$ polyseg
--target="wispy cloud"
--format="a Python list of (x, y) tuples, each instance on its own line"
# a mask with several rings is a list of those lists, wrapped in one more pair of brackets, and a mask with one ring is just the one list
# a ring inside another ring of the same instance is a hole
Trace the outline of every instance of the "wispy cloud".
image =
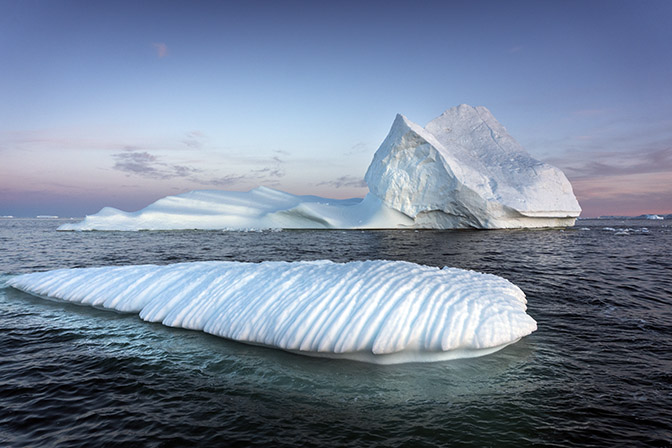
[(157, 158), (147, 152), (132, 152), (132, 150), (126, 150), (130, 152), (114, 154), (112, 156), (116, 161), (113, 169), (135, 174), (147, 175), (154, 178), (158, 171), (153, 165)]
[[(253, 164), (261, 168), (256, 168), (248, 166), (246, 171), (238, 170), (238, 173), (222, 175), (220, 167), (197, 168), (189, 165), (172, 163), (165, 156), (161, 157), (135, 146), (127, 146), (124, 151), (115, 153), (111, 155), (114, 161), (113, 169), (125, 173), (129, 176), (135, 176), (148, 179), (165, 180), (180, 178), (195, 185), (210, 185), (218, 187), (228, 187), (246, 185), (278, 185), (278, 180), (286, 175), (284, 168), (285, 161), (281, 154), (289, 154), (284, 151), (274, 151), (275, 155), (265, 158), (248, 158), (243, 160), (243, 164)], [(192, 160), (198, 166), (203, 166), (204, 161)]]
[(367, 187), (367, 185), (363, 178), (358, 177), (354, 176), (345, 175), (333, 180), (320, 182), (316, 186), (330, 186), (336, 188), (340, 188), (353, 187), (358, 188), (363, 187)]
[(127, 173), (149, 178), (162, 180), (181, 177), (185, 178), (201, 172), (201, 170), (191, 167), (182, 165), (170, 164), (162, 161), (156, 156), (145, 151), (140, 152), (134, 149), (127, 149), (123, 152), (111, 155), (115, 162), (113, 169)]
[(638, 215), (644, 213), (667, 213), (672, 212), (672, 140), (651, 143), (651, 147), (642, 149), (634, 145), (630, 151), (611, 151), (607, 149), (582, 151), (578, 150), (572, 151), (561, 157), (549, 159), (548, 162), (563, 169), (573, 186), (574, 191), (584, 211), (583, 216), (616, 215)]
[(614, 215), (637, 215), (645, 213), (672, 213), (672, 173), (666, 172), (664, 173), (634, 174), (616, 175), (612, 176), (581, 179), (572, 181), (574, 191), (584, 211), (584, 216)]
[(202, 149), (205, 143), (206, 137), (202, 132), (195, 130), (196, 131), (191, 131), (187, 133), (183, 141), (182, 141), (188, 148), (193, 149)]
[(211, 185), (221, 187), (228, 187), (250, 180), (250, 177), (246, 175), (227, 175), (225, 176), (217, 177), (209, 179), (202, 179), (198, 182), (205, 185)]
[(672, 191), (672, 121), (666, 117), (631, 117), (616, 115), (609, 109), (586, 109), (573, 112), (573, 117), (585, 124), (580, 133), (553, 142), (549, 141), (542, 144), (552, 156), (543, 160), (562, 169), (572, 183), (576, 195), (584, 211), (584, 216), (597, 216), (603, 214), (641, 214), (658, 208), (657, 212), (669, 212), (672, 202), (664, 203), (664, 198), (669, 198)]
[(524, 47), (519, 45), (518, 46), (514, 46), (509, 48), (507, 51), (510, 54), (518, 53), (522, 51)]
[(370, 151), (369, 144), (365, 142), (359, 142), (351, 146), (349, 150), (345, 151), (344, 155), (348, 156), (351, 155), (361, 154)]
[(158, 58), (160, 59), (165, 57), (168, 53), (168, 48), (166, 44), (161, 42), (162, 43), (153, 43), (152, 45), (156, 52)]
[(277, 150), (273, 153), (280, 154), (271, 157), (263, 168), (255, 169), (250, 171), (258, 178), (263, 180), (265, 178), (281, 178), (285, 176), (285, 172), (284, 168), (285, 160), (280, 157), (280, 155), (287, 155), (290, 153), (281, 150)]
[(254, 173), (260, 177), (264, 177), (264, 176), (280, 178), (285, 176), (285, 172), (279, 169), (275, 169), (268, 167), (265, 168), (252, 170), (252, 173)]
[(571, 179), (582, 179), (611, 176), (668, 172), (672, 172), (672, 140), (667, 147), (647, 149), (630, 152), (622, 152), (578, 153), (571, 153), (561, 157), (546, 159), (549, 163), (561, 167)]

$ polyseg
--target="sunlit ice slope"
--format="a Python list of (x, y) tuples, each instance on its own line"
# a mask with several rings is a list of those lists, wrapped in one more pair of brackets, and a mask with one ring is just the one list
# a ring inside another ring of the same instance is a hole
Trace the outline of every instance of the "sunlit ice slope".
[(123, 231), (148, 230), (221, 229), (225, 230), (303, 228), (311, 229), (384, 228), (412, 227), (415, 222), (402, 213), (385, 206), (376, 196), (368, 195), (363, 199), (336, 200), (314, 196), (299, 196), (266, 187), (259, 187), (247, 192), (237, 192), (212, 190), (191, 192), (179, 195), (165, 197), (137, 212), (125, 212), (108, 207), (78, 223), (65, 223), (58, 230), (119, 230)]

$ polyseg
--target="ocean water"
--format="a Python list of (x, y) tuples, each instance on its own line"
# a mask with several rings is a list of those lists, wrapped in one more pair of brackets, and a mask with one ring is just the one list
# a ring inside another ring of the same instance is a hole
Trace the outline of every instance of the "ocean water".
[[(62, 220), (0, 219), (0, 446), (410, 446), (672, 446), (672, 225), (667, 221), (622, 221), (582, 220), (567, 230), (451, 231), (113, 232), (55, 232)], [(14, 274), (59, 268), (214, 260), (261, 261), (320, 259), (339, 261), (374, 259), (405, 260), (433, 266), (451, 266), (496, 274), (511, 280), (527, 293), (528, 313), (538, 321), (538, 331), (497, 353), (479, 358), (435, 363), (386, 366), (305, 357), (224, 340), (198, 332), (175, 329), (140, 321), (139, 317), (43, 300), (4, 286), (4, 282)]]

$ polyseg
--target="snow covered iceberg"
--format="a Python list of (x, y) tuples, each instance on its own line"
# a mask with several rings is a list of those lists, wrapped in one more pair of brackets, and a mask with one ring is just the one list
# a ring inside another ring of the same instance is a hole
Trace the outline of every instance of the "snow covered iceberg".
[(137, 212), (128, 213), (108, 207), (78, 223), (63, 224), (59, 230), (126, 230), (288, 228), (482, 228), (561, 227), (573, 225), (581, 210), (568, 180), (560, 170), (534, 159), (511, 137), (486, 108), (462, 105), (446, 111), (423, 128), (401, 115), (397, 116), (388, 135), (376, 152), (365, 176), (370, 192), (363, 200), (338, 200), (309, 196), (298, 196), (264, 187), (245, 192), (197, 191), (164, 198)]
[(374, 261), (335, 263), (329, 261), (244, 263), (211, 261), (158, 266), (154, 265), (69, 269), (19, 275), (10, 279), (7, 284), (33, 295), (127, 313), (138, 313), (141, 319), (170, 326), (203, 331), (221, 337), (252, 344), (273, 347), (306, 355), (349, 359), (384, 364), (434, 361), (483, 355), (497, 351), (536, 330), (536, 323), (526, 312), (526, 297), (518, 287), (501, 277), (453, 268), (434, 268), (401, 261)]

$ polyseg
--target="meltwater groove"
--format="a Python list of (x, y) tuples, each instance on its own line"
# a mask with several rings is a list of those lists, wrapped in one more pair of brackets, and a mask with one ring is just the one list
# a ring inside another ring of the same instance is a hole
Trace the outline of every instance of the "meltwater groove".
[(210, 261), (157, 266), (153, 265), (67, 269), (20, 275), (8, 280), (9, 285), (34, 295), (128, 313), (138, 313), (141, 319), (170, 326), (201, 331), (236, 341), (272, 347), (312, 356), (335, 357), (384, 364), (432, 361), (479, 356), (499, 350), (536, 330), (536, 323), (526, 312), (525, 294), (517, 286), (498, 276), (459, 269), (430, 267), (402, 261), (361, 261), (342, 263), (323, 261), (249, 263)]

